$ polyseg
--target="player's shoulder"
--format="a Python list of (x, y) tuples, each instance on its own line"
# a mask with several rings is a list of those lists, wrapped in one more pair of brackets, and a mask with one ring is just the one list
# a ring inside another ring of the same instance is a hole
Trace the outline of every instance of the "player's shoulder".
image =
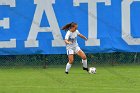
[(79, 30), (76, 30), (76, 32), (79, 32)]
[(68, 34), (70, 34), (72, 32), (68, 30), (67, 33)]
[(79, 33), (79, 30), (76, 30), (77, 33)]
[(80, 34), (79, 30), (74, 31), (78, 34)]
[(67, 33), (71, 33), (70, 29), (69, 31), (68, 29)]

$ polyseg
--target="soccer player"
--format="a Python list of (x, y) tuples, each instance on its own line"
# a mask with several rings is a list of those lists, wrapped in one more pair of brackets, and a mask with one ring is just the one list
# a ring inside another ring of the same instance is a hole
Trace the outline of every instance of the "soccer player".
[(74, 54), (75, 54), (79, 55), (82, 59), (83, 66), (83, 70), (84, 70), (88, 71), (87, 62), (87, 58), (85, 54), (80, 48), (77, 42), (77, 36), (79, 36), (87, 41), (87, 39), (84, 35), (80, 34), (80, 32), (76, 29), (78, 28), (78, 24), (73, 22), (71, 23), (70, 23), (64, 26), (62, 29), (63, 30), (67, 31), (66, 35), (65, 36), (65, 40), (67, 52), (68, 58), (69, 60), (66, 66), (65, 73), (68, 74), (71, 67), (73, 63), (74, 58)]

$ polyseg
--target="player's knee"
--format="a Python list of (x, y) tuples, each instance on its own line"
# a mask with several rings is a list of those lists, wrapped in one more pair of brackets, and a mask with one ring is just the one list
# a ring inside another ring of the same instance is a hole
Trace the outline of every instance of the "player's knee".
[(83, 56), (82, 59), (85, 60), (88, 58), (85, 56)]
[(72, 64), (73, 64), (73, 59), (69, 59), (69, 63)]

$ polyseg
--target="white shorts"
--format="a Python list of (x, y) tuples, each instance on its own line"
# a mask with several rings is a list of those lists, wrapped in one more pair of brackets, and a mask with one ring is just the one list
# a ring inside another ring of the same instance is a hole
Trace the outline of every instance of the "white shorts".
[(67, 49), (67, 55), (74, 54), (79, 53), (77, 52), (81, 50), (79, 46), (78, 46), (74, 48)]

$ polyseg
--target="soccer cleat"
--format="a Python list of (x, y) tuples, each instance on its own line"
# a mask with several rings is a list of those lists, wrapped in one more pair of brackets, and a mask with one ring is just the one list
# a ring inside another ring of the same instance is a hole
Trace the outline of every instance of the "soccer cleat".
[(83, 70), (86, 70), (88, 73), (89, 69), (84, 67), (83, 67)]
[(65, 74), (70, 74), (67, 72), (65, 72)]

